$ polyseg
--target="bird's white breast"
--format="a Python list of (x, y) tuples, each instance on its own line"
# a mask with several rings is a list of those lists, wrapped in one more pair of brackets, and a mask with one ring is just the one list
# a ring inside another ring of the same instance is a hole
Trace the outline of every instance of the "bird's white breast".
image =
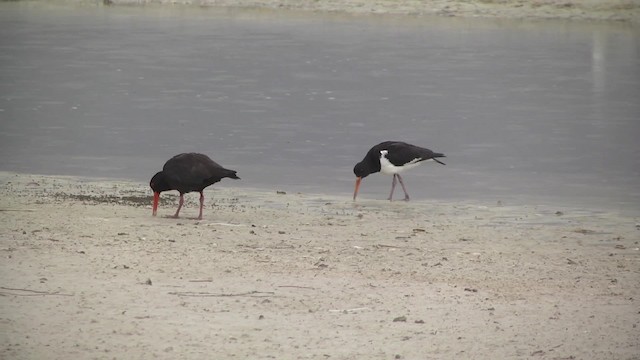
[(388, 150), (382, 150), (380, 158), (381, 172), (385, 174), (396, 174), (401, 172), (415, 167), (419, 165), (420, 158), (416, 158), (401, 166), (397, 166), (391, 163), (386, 157), (388, 153)]

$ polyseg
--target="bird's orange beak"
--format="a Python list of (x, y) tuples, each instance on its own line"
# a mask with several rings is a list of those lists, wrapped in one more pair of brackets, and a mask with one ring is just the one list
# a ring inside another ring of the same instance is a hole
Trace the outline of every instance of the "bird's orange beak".
[(357, 177), (355, 185), (355, 189), (353, 197), (354, 202), (356, 199), (357, 195), (360, 185), (362, 178), (363, 177)]
[(158, 192), (154, 192), (153, 205), (152, 215), (155, 216), (157, 215), (157, 210), (159, 202), (160, 193)]

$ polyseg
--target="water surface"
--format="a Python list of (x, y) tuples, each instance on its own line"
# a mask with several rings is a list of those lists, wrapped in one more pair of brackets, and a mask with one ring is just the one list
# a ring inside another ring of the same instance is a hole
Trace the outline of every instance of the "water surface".
[[(174, 154), (190, 151), (204, 152), (225, 166), (237, 170), (242, 181), (224, 183), (219, 186), (240, 186), (349, 195), (353, 190), (353, 167), (372, 145), (384, 140), (403, 140), (447, 154), (447, 166), (430, 163), (406, 173), (405, 181), (414, 200), (444, 199), (494, 202), (591, 206), (638, 211), (640, 207), (640, 41), (638, 30), (623, 24), (473, 20), (469, 19), (323, 16), (291, 13), (163, 7), (54, 7), (0, 2), (0, 170), (34, 173), (124, 178), (145, 182)], [(364, 180), (360, 197), (385, 199), (392, 179), (374, 174)]]

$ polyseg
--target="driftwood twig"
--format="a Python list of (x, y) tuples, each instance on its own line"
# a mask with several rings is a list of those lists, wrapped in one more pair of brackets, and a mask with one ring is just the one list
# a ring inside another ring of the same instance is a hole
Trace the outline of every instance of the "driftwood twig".
[(280, 285), (279, 288), (293, 288), (308, 289), (315, 290), (315, 288), (313, 287), (304, 286), (290, 285)]
[(272, 292), (252, 291), (241, 293), (219, 293), (199, 292), (195, 292), (187, 291), (185, 292), (169, 292), (170, 295), (174, 295), (184, 297), (237, 297), (241, 296), (258, 297), (265, 297), (272, 296), (276, 293)]
[(376, 248), (385, 248), (400, 249), (404, 249), (421, 251), (422, 249), (416, 247), (400, 246), (391, 245), (385, 244), (376, 244), (372, 246)]
[(0, 295), (5, 296), (5, 295), (20, 296), (46, 296), (50, 295), (65, 296), (73, 296), (73, 294), (67, 294), (58, 292), (58, 291), (54, 292), (42, 291), (26, 289), (5, 287), (0, 287), (0, 289), (5, 290), (22, 292), (26, 292), (26, 294), (14, 293), (10, 293), (0, 292)]

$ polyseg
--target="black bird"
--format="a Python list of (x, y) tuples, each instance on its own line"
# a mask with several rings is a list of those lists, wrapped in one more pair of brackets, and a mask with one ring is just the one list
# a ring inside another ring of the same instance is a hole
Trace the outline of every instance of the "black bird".
[(202, 220), (204, 197), (202, 190), (224, 178), (241, 179), (236, 175), (236, 171), (224, 168), (212, 160), (207, 155), (196, 153), (184, 153), (175, 156), (168, 160), (163, 166), (163, 170), (155, 174), (150, 181), (150, 186), (154, 192), (153, 209), (152, 215), (156, 217), (160, 194), (163, 191), (175, 190), (179, 191), (180, 195), (179, 205), (177, 210), (173, 217), (178, 218), (179, 213), (184, 201), (183, 194), (191, 192), (200, 192), (200, 209), (198, 219)]
[(405, 194), (405, 202), (410, 199), (402, 179), (399, 173), (405, 170), (418, 166), (421, 162), (431, 160), (443, 165), (446, 165), (436, 158), (445, 157), (443, 153), (436, 153), (431, 150), (413, 145), (404, 142), (390, 141), (385, 141), (371, 148), (362, 161), (355, 165), (353, 172), (357, 177), (353, 199), (355, 201), (362, 178), (377, 172), (393, 175), (391, 191), (388, 200), (392, 199), (393, 194), (396, 184), (396, 177), (399, 181)]

